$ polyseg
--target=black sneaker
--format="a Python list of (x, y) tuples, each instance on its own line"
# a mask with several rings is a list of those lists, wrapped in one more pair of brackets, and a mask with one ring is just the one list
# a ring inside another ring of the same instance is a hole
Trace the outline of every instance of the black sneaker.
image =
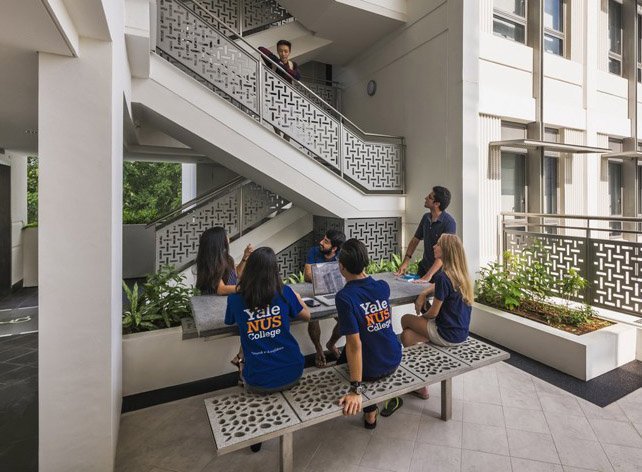
[(262, 445), (261, 441), (260, 443), (252, 444), (250, 447), (251, 451), (255, 453), (260, 451), (262, 446)]

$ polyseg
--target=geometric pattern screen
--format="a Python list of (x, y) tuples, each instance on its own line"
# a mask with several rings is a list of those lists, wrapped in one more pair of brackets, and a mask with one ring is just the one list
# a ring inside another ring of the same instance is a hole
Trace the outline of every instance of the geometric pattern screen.
[(179, 269), (194, 261), (198, 252), (200, 234), (207, 229), (216, 226), (224, 227), (230, 239), (235, 239), (275, 214), (288, 204), (288, 201), (252, 182), (246, 182), (221, 195), (216, 195), (193, 209), (183, 214), (178, 218), (156, 229), (156, 269), (164, 265), (172, 265)]
[(578, 300), (585, 301), (594, 306), (609, 308), (637, 315), (642, 312), (642, 243), (619, 240), (599, 239), (557, 235), (547, 235), (511, 230), (506, 230), (504, 234), (506, 243), (506, 249), (520, 255), (526, 246), (532, 244), (537, 240), (542, 243), (545, 253), (548, 252), (549, 270), (555, 280), (560, 280), (571, 268), (575, 268), (589, 283), (584, 294), (580, 294)]
[[(239, 40), (235, 42), (228, 32), (189, 1), (158, 0), (157, 50), (159, 55), (213, 90), (243, 111), (279, 129), (291, 138), (290, 145), (302, 147), (305, 154), (367, 192), (403, 192), (403, 138), (381, 138), (348, 130), (339, 113), (330, 103), (336, 103), (336, 95), (330, 87), (315, 86), (314, 91), (331, 102), (323, 104), (300, 84), (293, 85), (284, 80), (263, 64), (261, 56)], [(241, 7), (238, 2), (230, 0), (220, 1), (208, 0), (203, 6), (226, 24), (230, 23)], [(266, 12), (274, 8), (275, 2), (252, 2), (246, 0), (242, 7), (244, 12), (259, 10)]]

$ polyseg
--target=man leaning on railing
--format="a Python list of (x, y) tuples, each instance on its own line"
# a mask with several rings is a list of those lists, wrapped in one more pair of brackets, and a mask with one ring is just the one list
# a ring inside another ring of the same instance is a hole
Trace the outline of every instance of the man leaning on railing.
[[(296, 62), (289, 60), (289, 56), (291, 51), (291, 42), (282, 39), (277, 42), (277, 52), (278, 56), (273, 54), (270, 50), (264, 47), (259, 47), (260, 52), (265, 55), (264, 60), (265, 64), (277, 73), (281, 77), (289, 83), (292, 84), (293, 79), (300, 80), (301, 78), (301, 74)], [(274, 129), (277, 135), (282, 136), (286, 141), (290, 141), (290, 137), (274, 125)]]

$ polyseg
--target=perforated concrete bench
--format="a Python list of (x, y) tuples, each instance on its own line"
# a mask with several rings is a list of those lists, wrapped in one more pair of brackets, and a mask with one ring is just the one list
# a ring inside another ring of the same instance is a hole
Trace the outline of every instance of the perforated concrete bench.
[[(235, 451), (276, 437), (280, 437), (280, 472), (291, 472), (293, 468), (292, 434), (296, 431), (341, 416), (342, 410), (337, 400), (349, 390), (349, 374), (346, 365), (324, 369), (311, 368), (305, 371), (298, 385), (287, 391), (266, 395), (249, 394), (239, 387), (209, 398), (205, 402), (217, 449), (219, 455)], [(372, 405), (434, 383), (441, 382), (441, 418), (446, 421), (452, 417), (452, 377), (509, 358), (509, 354), (484, 342), (469, 338), (464, 344), (454, 347), (446, 348), (428, 344), (421, 344), (404, 349), (401, 365), (393, 375), (379, 381), (366, 383), (363, 406)]]

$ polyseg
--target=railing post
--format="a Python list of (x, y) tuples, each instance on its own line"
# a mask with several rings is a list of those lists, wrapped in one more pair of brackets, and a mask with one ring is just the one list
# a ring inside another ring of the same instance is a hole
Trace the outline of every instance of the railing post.
[(241, 37), (243, 36), (243, 31), (245, 12), (244, 13), (245, 0), (238, 0), (239, 15), (238, 18), (238, 30)]
[(504, 231), (504, 226), (503, 222), (504, 220), (504, 216), (501, 212), (498, 216), (498, 247), (498, 263), (503, 264), (503, 256), (504, 248), (506, 245), (506, 240), (505, 242), (506, 235)]
[(593, 305), (593, 285), (595, 281), (592, 273), (593, 271), (592, 257), (591, 238), (590, 217), (586, 217), (586, 229), (585, 240), (586, 250), (585, 271), (584, 271), (586, 280), (588, 281), (586, 288), (585, 295), (585, 302), (590, 305)]
[(259, 123), (263, 123), (263, 98), (264, 94), (263, 91), (264, 76), (263, 69), (263, 65), (260, 57), (257, 63), (256, 98), (257, 96), (257, 109), (258, 113)]
[(240, 185), (238, 192), (238, 217), (239, 233), (239, 237), (243, 235), (245, 222), (244, 221), (244, 193), (243, 191), (244, 185)]
[(339, 125), (338, 130), (339, 134), (338, 138), (339, 148), (339, 162), (340, 174), (342, 179), (344, 178), (345, 162), (344, 150), (343, 145), (343, 119), (341, 115), (339, 115)]

